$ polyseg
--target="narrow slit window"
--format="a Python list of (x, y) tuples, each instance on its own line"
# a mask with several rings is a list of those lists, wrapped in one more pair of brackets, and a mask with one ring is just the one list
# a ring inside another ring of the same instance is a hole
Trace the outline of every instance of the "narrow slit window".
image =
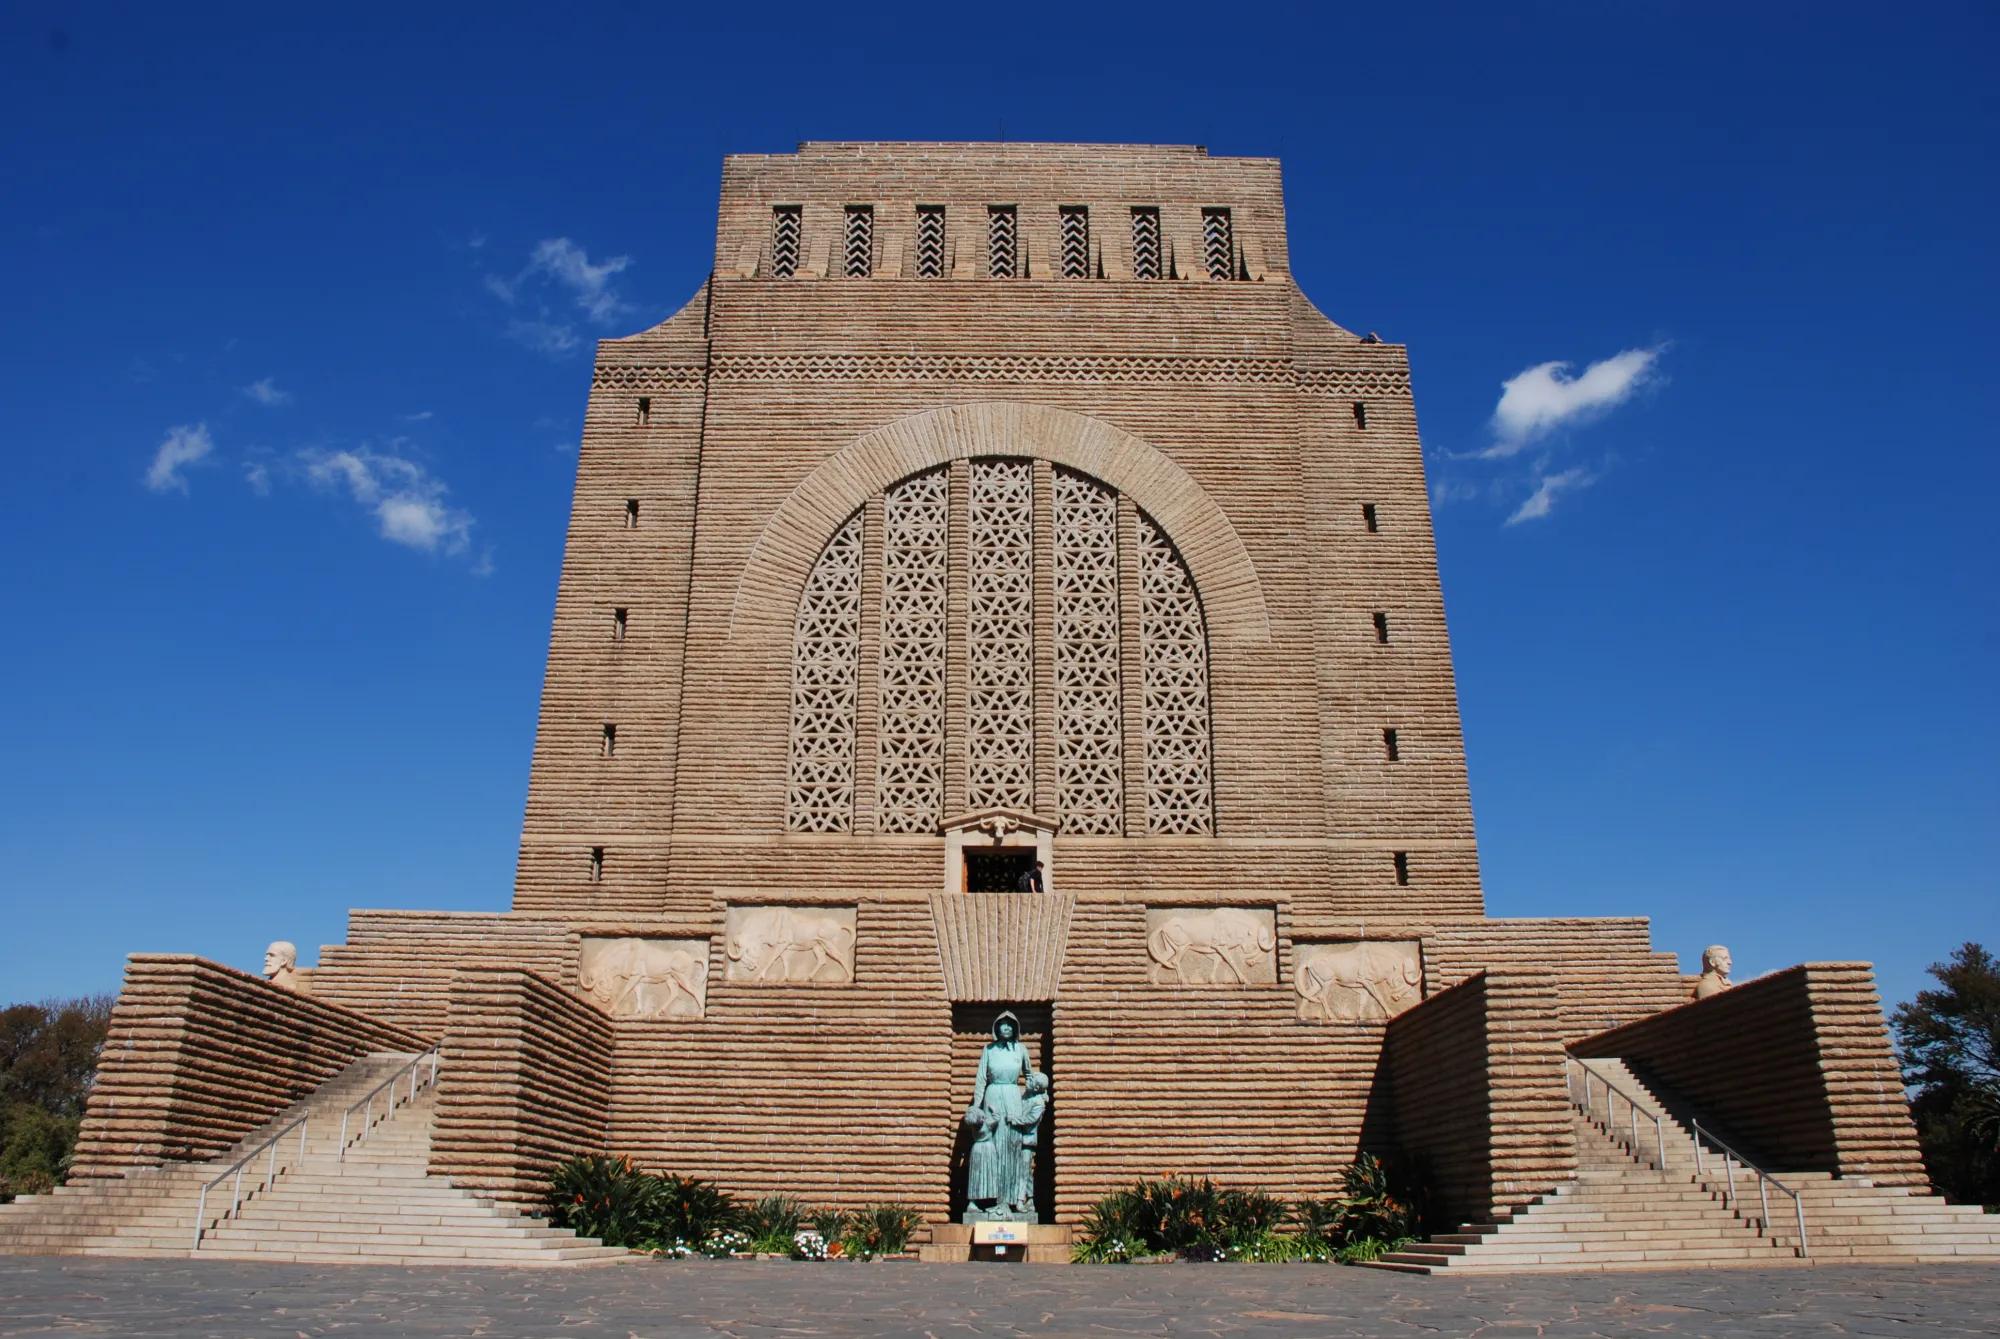
[(1357, 428), (1364, 430), (1368, 427), (1367, 404), (1363, 401), (1354, 401), (1352, 405), (1352, 413), (1354, 422)]
[(1207, 208), (1202, 211), (1203, 225), (1203, 254), (1208, 277), (1213, 280), (1226, 280), (1234, 278), (1236, 273), (1231, 214), (1229, 208)]
[(916, 277), (927, 279), (943, 278), (945, 271), (945, 208), (941, 206), (919, 206), (917, 210), (916, 229)]
[(628, 609), (624, 607), (618, 607), (613, 609), (612, 630), (612, 640), (616, 643), (622, 643), (625, 639), (628, 626)]
[(777, 278), (789, 278), (795, 275), (799, 263), (802, 237), (802, 210), (800, 206), (774, 206), (773, 211), (771, 250), (771, 274)]
[(1364, 503), (1361, 508), (1363, 520), (1367, 533), (1378, 533), (1379, 524), (1376, 504), (1370, 503)]
[(1132, 273), (1136, 280), (1158, 280), (1163, 276), (1160, 213), (1158, 207), (1135, 207), (1132, 211)]
[(650, 412), (651, 406), (650, 397), (638, 397), (636, 420), (639, 425), (647, 425), (650, 421)]
[(1396, 882), (1398, 886), (1408, 886), (1410, 882), (1409, 863), (1408, 853), (1403, 851), (1393, 852), (1393, 864)]
[(1373, 625), (1378, 643), (1385, 644), (1389, 642), (1389, 621), (1386, 612), (1377, 611), (1373, 615)]
[(615, 756), (617, 739), (617, 725), (610, 723), (605, 723), (602, 728), (601, 745), (601, 757), (608, 759)]
[(603, 880), (605, 848), (601, 846), (593, 846), (590, 851), (589, 866), (589, 882), (598, 883)]
[(989, 275), (994, 278), (1014, 278), (1018, 273), (1017, 212), (1015, 206), (990, 206), (989, 211)]
[(1067, 279), (1085, 279), (1091, 277), (1089, 215), (1087, 206), (1065, 206), (1060, 209), (1060, 234), (1061, 276)]
[(625, 506), (625, 529), (637, 529), (639, 519), (640, 505), (638, 498), (627, 499)]
[(1386, 759), (1391, 762), (1400, 761), (1400, 751), (1398, 730), (1392, 727), (1382, 729), (1382, 738)]
[(844, 271), (847, 277), (866, 278), (872, 274), (873, 246), (873, 209), (869, 206), (848, 206), (845, 215)]

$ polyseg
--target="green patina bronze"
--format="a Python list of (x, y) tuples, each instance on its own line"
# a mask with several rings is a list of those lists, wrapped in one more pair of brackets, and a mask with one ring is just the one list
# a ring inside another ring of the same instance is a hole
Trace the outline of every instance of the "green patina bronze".
[(1040, 1127), (1050, 1105), (1048, 1075), (1032, 1068), (1026, 1046), (1019, 1039), (1019, 1021), (1012, 1012), (1004, 1012), (993, 1022), (993, 1041), (983, 1047), (972, 1100), (963, 1121), (974, 1134), (967, 1161), (967, 1204), (962, 1221), (1039, 1221), (1034, 1198), (1033, 1160), (1040, 1143)]

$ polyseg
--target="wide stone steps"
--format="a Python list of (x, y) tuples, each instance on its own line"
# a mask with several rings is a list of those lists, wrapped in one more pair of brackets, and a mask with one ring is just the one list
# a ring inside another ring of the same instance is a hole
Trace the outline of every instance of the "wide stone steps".
[[(205, 1164), (142, 1169), (123, 1179), (83, 1183), (0, 1207), (0, 1252), (164, 1258), (239, 1259), (307, 1263), (491, 1264), (512, 1266), (573, 1265), (630, 1258), (627, 1252), (507, 1211), (427, 1174), (433, 1093), (426, 1088), (390, 1109), (378, 1098), (372, 1124), (350, 1119), (343, 1153), (341, 1115), (413, 1057), (381, 1055), (363, 1059), (220, 1158)], [(271, 1161), (261, 1154), (244, 1169), (241, 1203), (232, 1208), (237, 1188), (230, 1179), (209, 1191), (200, 1246), (190, 1251), (202, 1186), (299, 1115), (309, 1115), (303, 1145), (291, 1134), (277, 1145), (276, 1178), (260, 1189)]]

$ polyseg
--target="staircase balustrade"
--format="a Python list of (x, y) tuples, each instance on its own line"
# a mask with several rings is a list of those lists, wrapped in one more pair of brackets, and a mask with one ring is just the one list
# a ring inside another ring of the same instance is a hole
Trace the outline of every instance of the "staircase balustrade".
[[(380, 1120), (386, 1120), (398, 1106), (414, 1100), (420, 1091), (436, 1086), (440, 1048), (433, 1046), (373, 1088), (365, 1097), (350, 1105), (342, 1116), (337, 1158), (343, 1161), (349, 1148), (363, 1140)], [(350, 1123), (360, 1113), (359, 1129), (351, 1141), (349, 1137)], [(380, 1118), (375, 1115), (376, 1099), (386, 1094)], [(399, 1086), (406, 1077), (408, 1081), (406, 1094), (399, 1096)], [(422, 1075), (427, 1066), (428, 1075)]]

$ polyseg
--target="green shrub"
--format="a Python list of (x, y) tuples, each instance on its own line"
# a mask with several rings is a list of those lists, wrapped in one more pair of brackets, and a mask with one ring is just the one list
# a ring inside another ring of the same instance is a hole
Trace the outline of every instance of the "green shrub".
[(637, 1170), (629, 1156), (577, 1155), (558, 1166), (553, 1173), (548, 1203), (550, 1223), (598, 1239), (608, 1246), (636, 1247), (652, 1239), (660, 1188), (659, 1178)]
[(921, 1214), (915, 1209), (900, 1205), (882, 1204), (868, 1207), (849, 1216), (840, 1239), (843, 1257), (865, 1259), (881, 1255), (900, 1254), (906, 1250), (910, 1239), (921, 1221)]
[(835, 1243), (843, 1239), (850, 1216), (843, 1210), (822, 1208), (810, 1210), (804, 1215), (806, 1225), (826, 1243)]
[(657, 1199), (653, 1203), (650, 1225), (652, 1241), (664, 1246), (682, 1244), (698, 1249), (706, 1249), (711, 1238), (736, 1228), (743, 1214), (732, 1196), (701, 1178), (667, 1174), (658, 1178), (660, 1185)]
[[(741, 1219), (742, 1230), (755, 1242), (782, 1239), (785, 1245), (768, 1249), (789, 1250), (791, 1240), (804, 1223), (805, 1207), (794, 1197), (778, 1194), (766, 1196), (744, 1210)], [(767, 1247), (759, 1245), (755, 1248), (763, 1252)]]

